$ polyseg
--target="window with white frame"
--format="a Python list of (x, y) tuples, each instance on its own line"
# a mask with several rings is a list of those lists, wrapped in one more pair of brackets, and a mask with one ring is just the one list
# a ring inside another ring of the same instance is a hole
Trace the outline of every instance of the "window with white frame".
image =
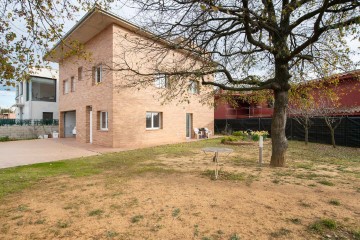
[(75, 92), (75, 78), (73, 77), (71, 77), (71, 92)]
[(100, 130), (108, 130), (108, 112), (105, 112), (101, 111), (100, 114)]
[(198, 94), (199, 92), (199, 82), (197, 81), (191, 80), (189, 85), (188, 92), (192, 94)]
[(161, 128), (162, 120), (162, 113), (160, 112), (146, 112), (146, 129), (159, 129)]
[(70, 89), (69, 80), (64, 80), (63, 83), (63, 92), (64, 94), (68, 94)]
[(165, 74), (157, 74), (154, 82), (156, 88), (167, 88), (168, 86), (168, 80)]
[(102, 74), (103, 76), (102, 71), (102, 65), (99, 65), (95, 67), (95, 83), (98, 83), (102, 82)]

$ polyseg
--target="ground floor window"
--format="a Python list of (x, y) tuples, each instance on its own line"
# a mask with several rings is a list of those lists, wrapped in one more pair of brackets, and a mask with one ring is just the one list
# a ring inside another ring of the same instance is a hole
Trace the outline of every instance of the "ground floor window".
[(162, 113), (160, 112), (146, 112), (146, 129), (159, 129), (161, 128), (162, 120)]
[(108, 130), (108, 112), (105, 112), (101, 111), (100, 114), (100, 130)]
[(53, 120), (53, 112), (43, 112), (43, 120)]

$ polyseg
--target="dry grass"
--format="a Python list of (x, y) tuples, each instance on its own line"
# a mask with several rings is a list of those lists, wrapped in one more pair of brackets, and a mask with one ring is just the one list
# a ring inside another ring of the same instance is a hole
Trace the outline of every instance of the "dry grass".
[[(220, 169), (219, 180), (214, 181), (214, 167), (211, 154), (205, 155), (200, 148), (207, 146), (221, 146), (219, 138), (205, 141), (171, 145), (118, 153), (114, 153), (68, 161), (64, 161), (0, 170), (0, 239), (201, 239), (307, 239), (336, 238), (359, 239), (360, 217), (360, 207), (358, 201), (360, 194), (360, 149), (338, 147), (335, 151), (330, 146), (315, 144), (304, 145), (300, 142), (290, 142), (286, 168), (271, 168), (265, 163), (262, 167), (257, 164), (258, 151), (257, 147), (241, 146), (225, 146), (235, 149), (234, 153), (228, 156), (220, 156)], [(270, 159), (270, 144), (265, 144), (264, 159)]]

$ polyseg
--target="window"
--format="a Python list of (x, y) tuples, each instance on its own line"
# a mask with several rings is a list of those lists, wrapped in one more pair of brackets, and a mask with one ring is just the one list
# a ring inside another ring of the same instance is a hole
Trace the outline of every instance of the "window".
[(63, 83), (63, 92), (64, 94), (68, 94), (69, 92), (69, 86), (70, 88), (69, 84), (69, 80), (64, 80)]
[(16, 88), (16, 97), (20, 96), (19, 95), (19, 85), (17, 85)]
[(83, 69), (84, 68), (80, 67), (78, 69), (78, 81), (81, 81), (83, 79), (83, 75), (82, 77), (83, 73)]
[(146, 129), (160, 129), (161, 127), (161, 123), (162, 123), (161, 119), (162, 117), (162, 113), (160, 112), (146, 112)]
[(156, 88), (167, 88), (168, 86), (168, 80), (166, 76), (167, 75), (161, 74), (157, 74), (154, 82)]
[(108, 112), (102, 112), (101, 110), (100, 115), (100, 130), (108, 130)]
[(53, 112), (43, 112), (43, 120), (53, 120)]
[(192, 94), (198, 94), (199, 92), (199, 82), (195, 81), (191, 80), (193, 81), (190, 81), (190, 86), (189, 84), (188, 92)]
[(26, 83), (26, 101), (29, 101), (30, 95), (30, 84), (28, 80)]
[(75, 92), (75, 78), (73, 77), (71, 77), (71, 92)]
[(102, 65), (99, 65), (95, 67), (94, 70), (95, 77), (94, 81), (95, 79), (95, 84), (102, 82)]
[(31, 101), (35, 101), (56, 102), (56, 81), (55, 79), (51, 79), (38, 77), (32, 77), (31, 80)]

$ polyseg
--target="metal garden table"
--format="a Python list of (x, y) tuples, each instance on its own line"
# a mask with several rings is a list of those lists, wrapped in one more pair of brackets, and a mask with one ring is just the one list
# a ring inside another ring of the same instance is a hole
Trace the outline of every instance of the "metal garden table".
[(203, 148), (202, 151), (206, 154), (207, 152), (211, 152), (215, 153), (213, 159), (214, 164), (215, 162), (215, 179), (218, 179), (218, 174), (219, 168), (218, 170), (219, 162), (219, 153), (228, 153), (228, 155), (233, 152), (233, 149), (228, 148), (212, 147), (206, 147), (208, 148)]

